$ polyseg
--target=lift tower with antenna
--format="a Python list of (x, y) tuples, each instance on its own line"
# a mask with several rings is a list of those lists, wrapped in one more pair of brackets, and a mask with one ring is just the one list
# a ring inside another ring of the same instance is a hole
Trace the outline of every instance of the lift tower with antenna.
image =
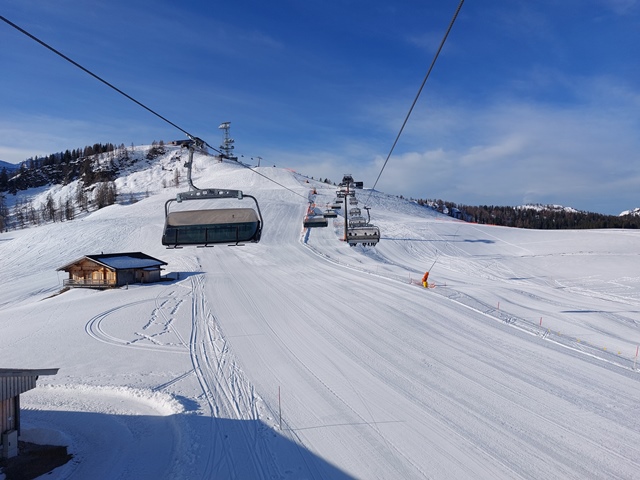
[(239, 159), (233, 155), (234, 145), (234, 139), (230, 138), (230, 122), (222, 122), (218, 128), (224, 131), (224, 135), (223, 142), (220, 146), (223, 155), (222, 156), (227, 159), (236, 161)]

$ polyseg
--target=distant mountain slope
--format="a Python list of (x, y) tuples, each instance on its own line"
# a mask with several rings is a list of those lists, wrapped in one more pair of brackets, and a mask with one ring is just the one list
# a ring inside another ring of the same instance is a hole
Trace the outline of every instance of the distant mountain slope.
[(19, 167), (19, 165), (15, 164), (14, 164), (0, 160), (0, 170), (1, 170), (6, 167), (7, 172), (11, 172), (16, 171)]
[[(96, 195), (93, 185), (108, 182), (115, 182), (120, 203), (134, 200), (147, 193), (146, 188), (141, 191), (138, 185), (128, 185), (130, 173), (139, 172), (143, 176), (153, 175), (157, 178), (153, 188), (164, 188), (185, 181), (179, 177), (185, 173), (182, 164), (186, 151), (179, 146), (155, 142), (151, 145), (134, 147), (117, 146), (113, 144), (97, 145), (28, 160), (19, 165), (0, 162), (0, 166), (7, 165), (7, 171), (0, 170), (0, 192), (6, 192), (26, 199), (24, 217), (30, 217), (30, 221), (21, 218), (8, 220), (9, 229), (13, 225), (37, 224), (35, 215), (48, 200), (48, 192), (41, 196), (42, 190), (51, 190), (53, 200), (58, 204), (65, 203), (69, 212), (64, 218), (69, 219), (76, 215), (70, 209), (77, 208), (83, 211), (91, 207), (90, 203)], [(581, 211), (560, 205), (528, 204), (514, 207), (486, 205), (474, 206), (439, 200), (425, 200), (417, 199), (417, 203), (453, 217), (470, 222), (523, 228), (550, 229), (640, 228), (640, 208), (623, 212), (619, 215), (610, 215)], [(16, 198), (5, 202), (10, 206), (17, 204)], [(54, 209), (49, 207), (49, 219), (54, 217)], [(55, 193), (64, 191), (64, 199)], [(27, 204), (33, 198), (33, 205)]]
[[(445, 202), (444, 206), (451, 216), (467, 221), (481, 224), (498, 225), (512, 227), (548, 230), (567, 229), (591, 229), (614, 228), (635, 229), (640, 228), (640, 214), (626, 213), (619, 215), (606, 215), (593, 212), (579, 211), (573, 208), (556, 205), (524, 205), (516, 207), (487, 205), (473, 206)], [(445, 211), (439, 207), (438, 211)]]

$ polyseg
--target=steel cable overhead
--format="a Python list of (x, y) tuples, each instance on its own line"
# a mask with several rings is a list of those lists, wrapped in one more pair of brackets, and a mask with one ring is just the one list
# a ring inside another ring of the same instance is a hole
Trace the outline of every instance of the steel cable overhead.
[(375, 182), (374, 183), (370, 192), (366, 203), (368, 203), (374, 190), (396, 146), (414, 108), (427, 81), (438, 57), (445, 43), (465, 0), (460, 0), (450, 23), (436, 52), (428, 70), (416, 95), (406, 116), (381, 169)]
[[(141, 107), (170, 125), (174, 127), (183, 133), (189, 138), (197, 143), (201, 143), (216, 152), (225, 157), (223, 153), (205, 141), (195, 136), (160, 114), (142, 103), (107, 81), (98, 75), (92, 72), (53, 47), (4, 17), (0, 15), (0, 19), (9, 25), (30, 38), (73, 65)], [(276, 181), (240, 162), (237, 163), (241, 165), (255, 173), (298, 196), (306, 199), (305, 196), (296, 192)]]
[(17, 25), (4, 17), (5, 16), (0, 16), (3, 21), (43, 46), (70, 63), (109, 87), (125, 97), (179, 130), (191, 138), (194, 138), (189, 132), (177, 125), (158, 113), (137, 100), (81, 65), (59, 51), (38, 38)]

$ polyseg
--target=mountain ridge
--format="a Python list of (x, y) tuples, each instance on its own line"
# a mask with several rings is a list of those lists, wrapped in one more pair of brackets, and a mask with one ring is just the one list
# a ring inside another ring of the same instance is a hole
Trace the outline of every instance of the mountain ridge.
[[(42, 187), (54, 189), (73, 183), (77, 187), (80, 183), (85, 190), (90, 189), (93, 184), (108, 181), (114, 181), (129, 174), (132, 168), (153, 168), (152, 162), (157, 161), (162, 169), (168, 168), (175, 177), (158, 179), (164, 186), (178, 182), (182, 169), (181, 165), (174, 166), (172, 162), (179, 158), (183, 161), (185, 157), (185, 150), (179, 146), (154, 141), (153, 144), (127, 147), (123, 144), (116, 146), (110, 143), (100, 144), (34, 159), (29, 159), (19, 165), (13, 165), (16, 170), (3, 172), (6, 176), (0, 175), (0, 193), (5, 192), (15, 195), (19, 192)], [(597, 222), (590, 218), (586, 223), (589, 228), (638, 228), (640, 225), (635, 225), (635, 219), (640, 216), (640, 207), (624, 211), (617, 215), (606, 215), (593, 212), (580, 211), (572, 207), (547, 204), (526, 204), (518, 206), (477, 206), (461, 205), (451, 201), (417, 200), (421, 204), (427, 204), (439, 211), (463, 220), (488, 223), (495, 219), (497, 210), (510, 210), (519, 212), (534, 211), (538, 214), (545, 213), (583, 217), (599, 216)], [(528, 222), (513, 222), (497, 219), (497, 224), (529, 228)], [(118, 195), (127, 195), (131, 198), (139, 197), (141, 193), (118, 189)], [(585, 228), (574, 218), (571, 223), (562, 224), (562, 228)], [(534, 228), (558, 228), (539, 221)], [(472, 214), (482, 209), (488, 211), (486, 215)], [(168, 154), (173, 160), (168, 162), (164, 158)], [(623, 222), (628, 218), (635, 226)], [(35, 203), (44, 204), (43, 199)]]

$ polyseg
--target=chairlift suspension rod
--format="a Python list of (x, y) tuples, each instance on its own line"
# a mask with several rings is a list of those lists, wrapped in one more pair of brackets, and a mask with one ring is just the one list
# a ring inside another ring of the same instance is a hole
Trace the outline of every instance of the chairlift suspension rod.
[(350, 194), (349, 191), (350, 186), (348, 180), (346, 183), (347, 190), (346, 188), (346, 193), (344, 197), (344, 209), (343, 207), (345, 223), (344, 224), (344, 236), (343, 241), (348, 241), (348, 213), (347, 198), (348, 200)]
[(439, 256), (439, 253), (436, 253), (436, 256), (433, 263), (429, 269), (426, 271), (430, 272), (430, 271), (435, 265)]

